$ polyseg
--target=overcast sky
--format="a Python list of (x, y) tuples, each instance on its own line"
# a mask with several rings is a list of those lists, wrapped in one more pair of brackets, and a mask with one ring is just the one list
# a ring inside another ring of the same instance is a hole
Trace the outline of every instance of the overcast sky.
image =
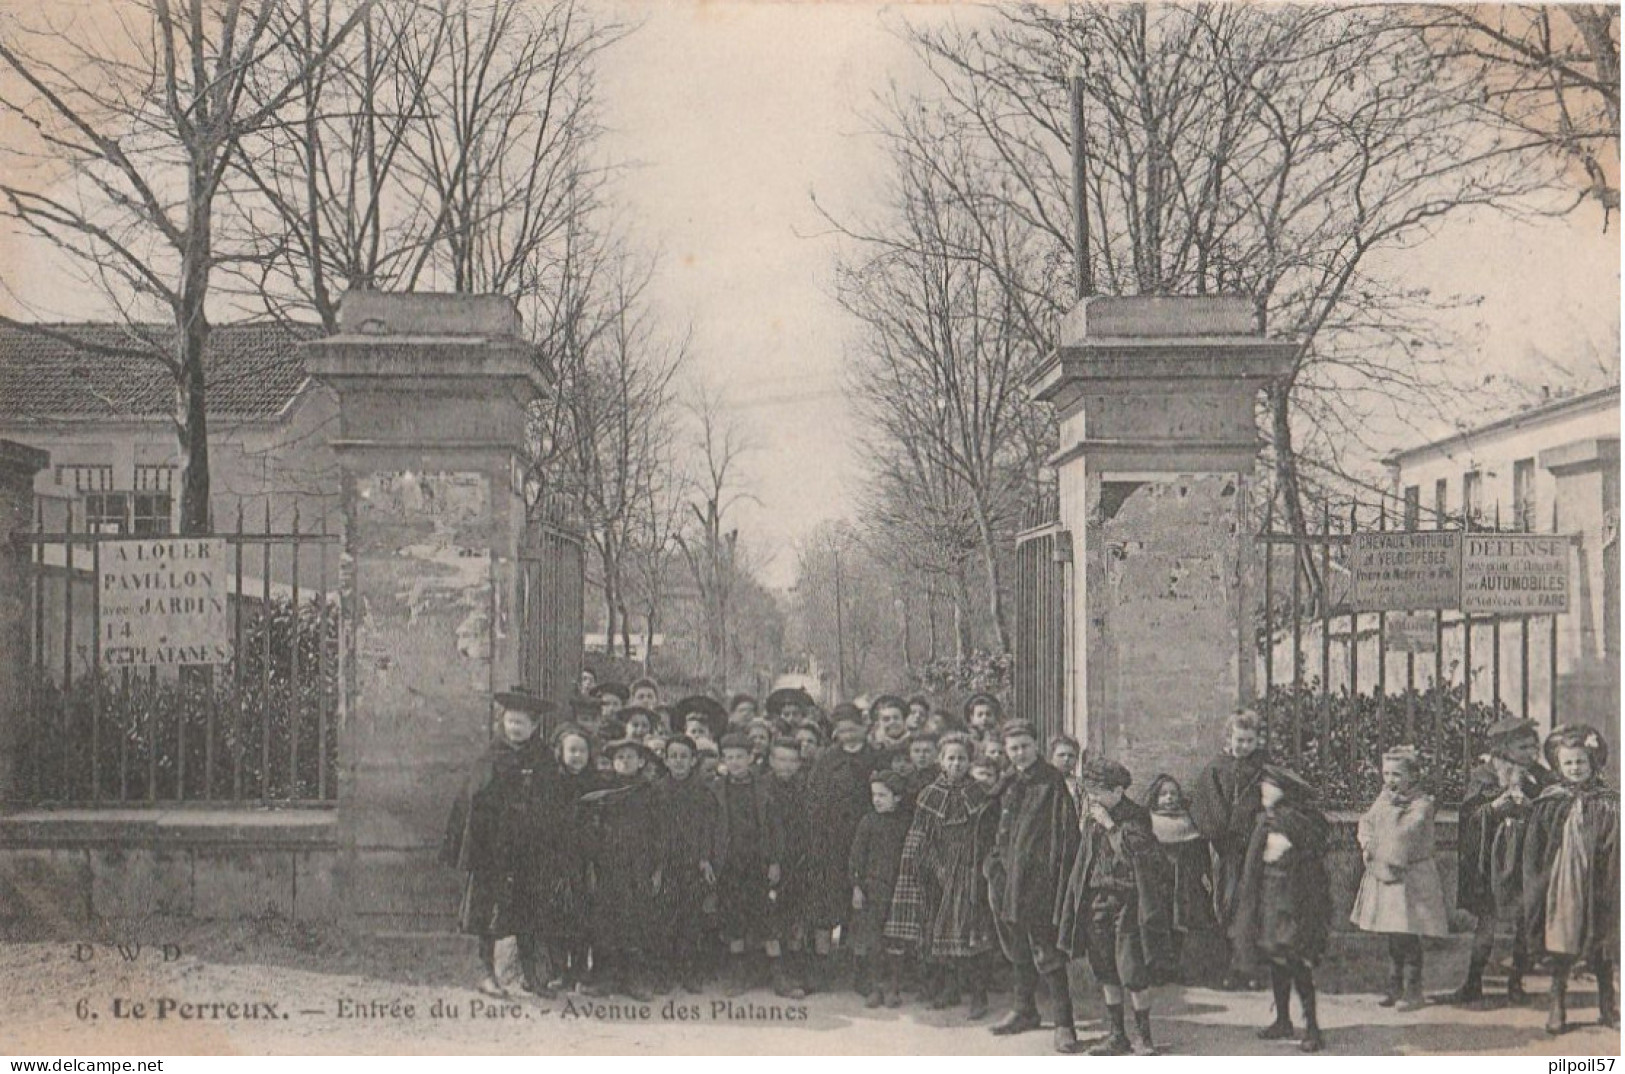
[[(840, 394), (843, 350), (851, 328), (831, 299), (835, 246), (811, 204), (810, 192), (837, 211), (866, 211), (881, 162), (863, 115), (890, 77), (909, 84), (914, 74), (908, 50), (890, 30), (903, 18), (951, 19), (956, 11), (945, 4), (888, 6), (833, 3), (626, 3), (602, 0), (609, 15), (640, 26), (605, 58), (600, 88), (614, 156), (637, 163), (620, 183), (626, 210), (649, 242), (665, 251), (655, 295), (671, 324), (693, 326), (694, 374), (726, 390), (757, 444), (747, 471), (760, 505), (745, 505), (739, 520), (749, 542), (769, 561), (768, 580), (782, 586), (794, 579), (793, 541), (819, 521), (849, 514), (857, 474), (848, 444), (854, 431)], [(1619, 313), (1618, 230), (1602, 234), (1597, 214), (1588, 210), (1563, 221), (1534, 226), (1490, 218), (1453, 225), (1399, 261), (1414, 280), (1447, 291), (1483, 294), (1483, 306), (1460, 319), (1458, 329), (1477, 369), (1521, 363), (1536, 346), (1557, 354), (1609, 338)], [(0, 244), (8, 284), (64, 316), (90, 316), (16, 242)]]

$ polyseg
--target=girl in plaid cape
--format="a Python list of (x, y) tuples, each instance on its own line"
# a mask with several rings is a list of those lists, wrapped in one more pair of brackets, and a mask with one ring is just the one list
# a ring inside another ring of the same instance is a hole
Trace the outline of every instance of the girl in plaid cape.
[(931, 1006), (944, 1010), (958, 1004), (962, 988), (970, 993), (969, 1019), (981, 1018), (987, 1013), (985, 956), (996, 947), (982, 864), (993, 839), (989, 823), (995, 816), (987, 789), (969, 778), (974, 744), (966, 734), (945, 735), (939, 746), (940, 777), (918, 794), (913, 824), (905, 841), (889, 917), (884, 931), (885, 939), (917, 949), (922, 957), (946, 966), (946, 984)]

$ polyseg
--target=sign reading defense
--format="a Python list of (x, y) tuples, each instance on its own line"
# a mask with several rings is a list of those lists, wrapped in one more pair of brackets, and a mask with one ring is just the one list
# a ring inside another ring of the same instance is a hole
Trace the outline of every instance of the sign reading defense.
[(1461, 611), (1470, 614), (1518, 615), (1563, 613), (1569, 609), (1569, 538), (1562, 535), (1520, 534), (1467, 534), (1463, 541)]
[(110, 541), (102, 545), (98, 585), (100, 604), (100, 653), (104, 666), (130, 666), (229, 663), (233, 649), (227, 614), (227, 543), (220, 539), (139, 539)]
[(1353, 535), (1350, 562), (1353, 606), (1358, 611), (1414, 611), (1455, 607), (1461, 593), (1461, 534), (1453, 531), (1426, 532), (1360, 533)]

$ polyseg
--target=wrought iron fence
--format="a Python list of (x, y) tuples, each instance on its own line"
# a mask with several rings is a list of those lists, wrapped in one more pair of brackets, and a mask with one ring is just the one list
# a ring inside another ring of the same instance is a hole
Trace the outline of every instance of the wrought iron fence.
[(112, 667), (102, 652), (102, 560), (117, 541), (166, 542), (185, 538), (123, 536), (77, 531), (71, 507), (62, 532), (45, 532), (42, 512), (31, 535), (31, 655), (27, 679), (29, 717), (21, 728), (15, 785), (30, 805), (113, 805), (189, 803), (332, 805), (336, 798), (336, 762), (342, 706), (341, 625), (335, 534), (302, 532), (297, 509), (289, 532), (272, 532), (268, 506), (262, 532), (247, 532), (240, 508), (234, 533), (214, 535), (231, 550), (224, 588), (230, 659), (210, 663)]
[(1405, 516), (1384, 504), (1352, 504), (1335, 512), (1327, 502), (1301, 534), (1285, 529), (1273, 508), (1259, 537), (1264, 597), (1256, 630), (1261, 714), (1266, 718), (1271, 752), (1319, 784), (1329, 806), (1367, 805), (1381, 787), (1380, 760), (1386, 749), (1405, 743), (1420, 750), (1434, 791), (1443, 805), (1459, 803), (1471, 765), (1483, 750), (1485, 728), (1510, 714), (1534, 719), (1548, 727), (1557, 723), (1559, 615), (1474, 615), (1443, 607), (1421, 611), (1422, 637), (1399, 652), (1393, 643), (1394, 613), (1354, 610), (1350, 556), (1355, 534), (1363, 532), (1528, 532), (1487, 521), (1466, 526), (1461, 519), (1438, 519), (1432, 527), (1402, 526)]

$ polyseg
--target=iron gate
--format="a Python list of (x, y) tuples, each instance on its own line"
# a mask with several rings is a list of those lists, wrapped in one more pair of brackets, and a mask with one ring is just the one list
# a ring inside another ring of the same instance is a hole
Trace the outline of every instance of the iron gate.
[(1049, 496), (1029, 510), (1017, 542), (1013, 641), (1014, 651), (1014, 714), (1033, 720), (1044, 743), (1064, 729), (1066, 641), (1064, 596), (1071, 557), (1069, 535), (1061, 529), (1057, 501)]

